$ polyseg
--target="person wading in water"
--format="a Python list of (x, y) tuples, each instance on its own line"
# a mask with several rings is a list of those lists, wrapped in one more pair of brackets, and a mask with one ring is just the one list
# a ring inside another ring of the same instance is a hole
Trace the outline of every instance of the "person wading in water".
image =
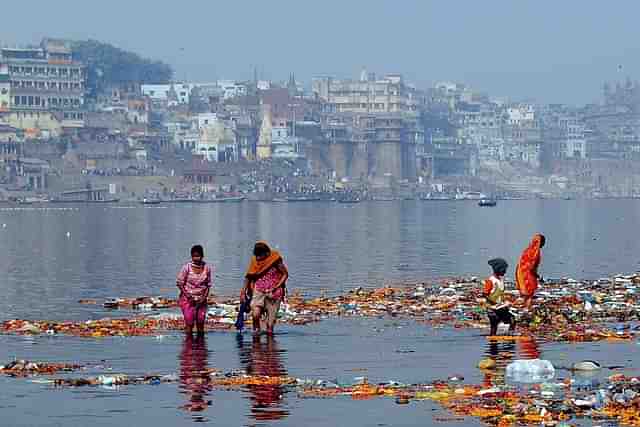
[(532, 305), (533, 299), (540, 282), (543, 281), (541, 276), (539, 275), (538, 270), (541, 260), (541, 248), (545, 246), (546, 240), (545, 236), (541, 234), (535, 234), (529, 246), (523, 251), (516, 269), (516, 284), (521, 296), (524, 300), (523, 305), (526, 310), (530, 310)]
[(503, 259), (499, 258), (488, 260), (488, 264), (492, 267), (493, 275), (486, 279), (484, 283), (483, 293), (488, 305), (487, 313), (489, 318), (490, 326), (490, 336), (496, 336), (499, 323), (504, 323), (509, 325), (509, 332), (514, 333), (516, 324), (515, 319), (509, 308), (510, 304), (504, 300), (504, 294), (505, 289), (504, 280), (508, 266), (507, 262)]
[(281, 303), (284, 299), (286, 291), (285, 284), (289, 276), (288, 271), (279, 252), (271, 249), (265, 241), (259, 241), (254, 245), (253, 256), (247, 269), (244, 286), (241, 292), (241, 302), (251, 294), (251, 305), (254, 333), (258, 333), (265, 328), (268, 335), (272, 335), (277, 318), (277, 314)]
[(178, 303), (183, 313), (185, 324), (185, 332), (191, 336), (195, 322), (198, 335), (203, 335), (207, 312), (207, 301), (212, 283), (212, 267), (203, 261), (204, 253), (202, 245), (196, 245), (191, 248), (191, 261), (184, 264), (177, 276), (176, 284), (180, 292)]

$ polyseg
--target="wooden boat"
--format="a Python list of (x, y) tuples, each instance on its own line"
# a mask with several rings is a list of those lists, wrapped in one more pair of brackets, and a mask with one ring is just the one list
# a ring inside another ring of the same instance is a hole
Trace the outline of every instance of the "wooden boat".
[(289, 202), (301, 202), (320, 201), (321, 199), (322, 198), (316, 196), (308, 195), (291, 195), (286, 197), (286, 201)]
[(345, 195), (339, 198), (338, 197), (338, 202), (341, 203), (348, 203), (346, 204), (352, 203), (350, 204), (356, 203), (360, 203), (361, 199), (359, 195), (354, 195), (348, 194), (350, 195)]
[(215, 203), (237, 203), (241, 202), (246, 199), (245, 198), (244, 196), (219, 196), (208, 200), (208, 202)]
[(196, 200), (192, 198), (186, 197), (181, 197), (179, 198), (175, 198), (166, 200), (166, 202), (171, 203), (192, 203), (196, 202)]
[(114, 198), (99, 200), (85, 200), (63, 199), (55, 199), (55, 198), (50, 200), (50, 203), (56, 203), (79, 204), (103, 204), (116, 203), (121, 200), (118, 198)]
[(449, 196), (445, 194), (436, 194), (428, 193), (430, 194), (423, 195), (419, 197), (420, 200), (425, 201), (445, 201), (454, 200), (454, 198)]
[(497, 201), (494, 199), (482, 199), (478, 202), (478, 206), (485, 207), (494, 207), (497, 205)]
[(161, 201), (160, 199), (152, 199), (154, 198), (146, 199), (148, 198), (143, 198), (139, 203), (143, 205), (158, 205), (162, 202)]

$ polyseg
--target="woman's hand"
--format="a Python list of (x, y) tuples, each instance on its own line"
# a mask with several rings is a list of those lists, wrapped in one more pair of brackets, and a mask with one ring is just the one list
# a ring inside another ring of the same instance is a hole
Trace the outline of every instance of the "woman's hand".
[(245, 279), (245, 281), (242, 288), (241, 287), (240, 295), (240, 299), (241, 303), (244, 303), (247, 297), (251, 284), (251, 282), (247, 279)]

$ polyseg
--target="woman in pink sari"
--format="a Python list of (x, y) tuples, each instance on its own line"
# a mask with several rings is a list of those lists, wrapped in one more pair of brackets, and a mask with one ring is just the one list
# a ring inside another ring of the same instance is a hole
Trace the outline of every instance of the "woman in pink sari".
[(207, 314), (207, 301), (212, 283), (212, 269), (208, 264), (203, 261), (204, 252), (201, 245), (196, 245), (191, 248), (191, 261), (184, 264), (177, 276), (177, 286), (180, 291), (178, 303), (183, 313), (185, 324), (185, 332), (191, 336), (195, 322), (198, 335), (203, 335), (205, 322)]

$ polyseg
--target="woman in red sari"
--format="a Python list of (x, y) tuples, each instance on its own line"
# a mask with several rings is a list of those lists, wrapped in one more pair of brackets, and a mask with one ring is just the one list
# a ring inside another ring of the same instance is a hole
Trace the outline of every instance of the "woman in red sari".
[(546, 240), (542, 234), (535, 234), (531, 242), (521, 255), (516, 271), (516, 283), (519, 291), (524, 300), (524, 307), (530, 310), (534, 294), (538, 287), (541, 278), (537, 271), (541, 261), (541, 248), (544, 247)]

